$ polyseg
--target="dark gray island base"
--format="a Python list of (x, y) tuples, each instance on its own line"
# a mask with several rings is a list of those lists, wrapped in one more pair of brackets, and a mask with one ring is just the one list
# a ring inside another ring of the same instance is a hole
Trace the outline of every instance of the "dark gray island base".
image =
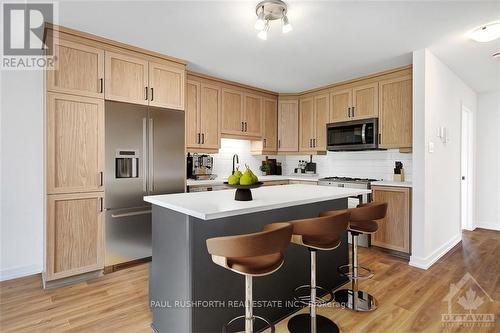
[[(318, 216), (321, 211), (347, 208), (347, 198), (338, 199), (209, 220), (203, 220), (153, 204), (153, 250), (150, 274), (150, 302), (152, 313), (152, 327), (157, 332), (220, 332), (223, 325), (231, 319), (244, 313), (245, 280), (244, 276), (223, 268), (213, 263), (206, 247), (206, 239), (213, 237), (250, 233), (260, 231), (264, 225), (271, 223)], [(290, 245), (285, 255), (285, 263), (278, 271), (270, 275), (253, 278), (254, 314), (265, 317), (273, 322), (277, 322), (298, 309), (294, 304), (292, 291), (297, 286), (310, 283), (310, 253), (302, 247)], [(333, 251), (317, 251), (317, 284), (329, 290), (335, 289), (347, 282), (346, 278), (339, 276), (337, 267), (348, 263), (348, 252), (347, 235), (343, 234), (341, 246)], [(263, 324), (256, 320), (256, 330), (264, 328)]]

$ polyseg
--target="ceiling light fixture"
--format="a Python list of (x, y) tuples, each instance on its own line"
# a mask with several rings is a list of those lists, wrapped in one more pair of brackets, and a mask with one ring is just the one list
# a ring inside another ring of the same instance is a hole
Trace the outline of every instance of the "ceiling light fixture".
[(293, 29), (286, 14), (287, 14), (287, 7), (286, 3), (280, 0), (267, 0), (261, 2), (256, 6), (256, 10), (257, 20), (254, 25), (255, 29), (259, 30), (258, 36), (260, 39), (267, 40), (268, 32), (270, 28), (270, 21), (277, 20), (282, 20), (282, 33), (288, 33)]
[(469, 33), (469, 37), (474, 40), (478, 42), (488, 42), (500, 38), (500, 22), (494, 22), (487, 24), (474, 29)]

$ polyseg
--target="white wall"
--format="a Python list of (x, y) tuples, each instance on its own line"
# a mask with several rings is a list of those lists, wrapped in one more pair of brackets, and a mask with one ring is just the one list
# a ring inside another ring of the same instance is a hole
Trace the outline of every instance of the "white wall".
[(482, 94), (478, 96), (477, 128), (476, 177), (476, 219), (475, 223), (477, 227), (500, 230), (500, 134), (499, 130), (500, 122), (500, 92), (493, 92), (495, 93)]
[(43, 159), (43, 77), (41, 71), (1, 71), (1, 194), (0, 209), (0, 279), (3, 280), (41, 272), (43, 265), (43, 218), (44, 214), (43, 183), (43, 172), (44, 168)]
[[(461, 159), (461, 110), (463, 105), (469, 109), (475, 118), (477, 110), (476, 94), (451, 70), (428, 50), (414, 51), (413, 60), (414, 82), (414, 108), (413, 139), (414, 147), (413, 156), (414, 166), (413, 181), (412, 246), (412, 254), (409, 264), (426, 269), (461, 240), (461, 199), (460, 195)], [(436, 129), (442, 126), (447, 127), (450, 141), (444, 144), (436, 135)], [(434, 143), (434, 153), (429, 152), (430, 142)]]

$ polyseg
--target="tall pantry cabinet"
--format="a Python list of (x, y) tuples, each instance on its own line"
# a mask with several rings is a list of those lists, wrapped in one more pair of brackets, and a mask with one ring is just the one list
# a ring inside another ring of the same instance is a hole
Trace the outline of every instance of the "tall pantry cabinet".
[(45, 70), (45, 116), (46, 198), (47, 204), (45, 230), (45, 267), (43, 275), (44, 286), (49, 287), (100, 275), (104, 267), (105, 258), (104, 229), (104, 154), (105, 140), (104, 135), (105, 99), (175, 109), (184, 110), (185, 63), (179, 60), (169, 62), (171, 58), (123, 44), (66, 28), (47, 25), (46, 44), (52, 46), (55, 57), (55, 68)]

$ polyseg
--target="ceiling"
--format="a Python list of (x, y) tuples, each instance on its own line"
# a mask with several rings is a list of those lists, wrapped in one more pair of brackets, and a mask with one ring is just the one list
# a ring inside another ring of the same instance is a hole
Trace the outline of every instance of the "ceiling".
[(297, 92), (387, 69), (411, 63), (413, 50), (427, 47), (478, 93), (500, 89), (500, 59), (492, 59), (491, 54), (500, 50), (500, 39), (483, 45), (469, 40), (463, 35), (469, 30), (484, 23), (500, 19), (500, 1), (442, 1), (389, 1), (385, 2), (361, 1), (289, 1), (288, 15), (295, 30), (282, 35), (279, 22), (272, 22), (268, 40), (264, 41), (257, 38), (254, 28), (256, 1), (84, 1), (60, 1), (59, 6), (59, 24), (187, 60), (191, 70), (278, 92)]

